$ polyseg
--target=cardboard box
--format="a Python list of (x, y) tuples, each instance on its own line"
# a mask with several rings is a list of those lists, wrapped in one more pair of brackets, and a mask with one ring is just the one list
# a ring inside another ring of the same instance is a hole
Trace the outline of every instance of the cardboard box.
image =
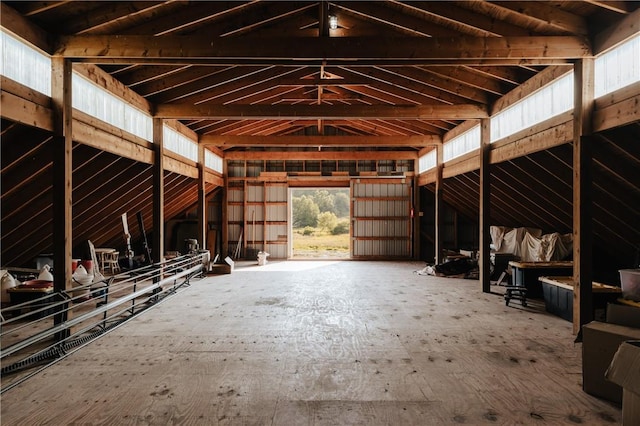
[(623, 388), (623, 400), (622, 405), (623, 425), (636, 425), (640, 424), (640, 341), (627, 341), (622, 344), (617, 351), (606, 373), (606, 377)]
[(211, 265), (210, 271), (207, 273), (213, 275), (226, 274), (230, 274), (234, 271), (235, 262), (228, 256), (224, 259), (224, 263), (216, 264)]
[(620, 404), (622, 400), (622, 388), (605, 377), (606, 372), (619, 346), (627, 340), (640, 340), (640, 328), (635, 328), (595, 321), (583, 326), (582, 330), (583, 336), (583, 390), (592, 395)]
[(606, 322), (631, 327), (640, 328), (640, 308), (626, 305), (609, 303), (607, 306), (606, 317)]

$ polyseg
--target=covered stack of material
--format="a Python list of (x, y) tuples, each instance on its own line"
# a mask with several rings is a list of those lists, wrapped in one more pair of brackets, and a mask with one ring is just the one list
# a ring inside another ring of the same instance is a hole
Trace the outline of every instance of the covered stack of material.
[(554, 233), (542, 235), (542, 230), (533, 228), (511, 228), (499, 226), (491, 226), (490, 231), (492, 239), (492, 245), (496, 253), (508, 253), (517, 256), (524, 262), (543, 262), (563, 260), (571, 255), (573, 248), (573, 241), (572, 234), (564, 234)]

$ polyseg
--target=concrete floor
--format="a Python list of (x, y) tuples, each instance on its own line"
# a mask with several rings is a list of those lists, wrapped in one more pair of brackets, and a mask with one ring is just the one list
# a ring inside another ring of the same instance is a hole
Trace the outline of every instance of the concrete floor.
[(540, 302), (506, 307), (500, 295), (480, 293), (478, 281), (422, 276), (414, 273), (425, 265), (421, 262), (300, 261), (270, 262), (266, 266), (240, 265), (233, 274), (194, 280), (190, 287), (1, 396), (2, 425), (136, 424), (165, 425), (357, 425), (528, 424), (620, 424), (621, 415), (618, 407), (585, 394), (581, 388), (581, 344), (574, 344), (570, 323), (546, 313)]

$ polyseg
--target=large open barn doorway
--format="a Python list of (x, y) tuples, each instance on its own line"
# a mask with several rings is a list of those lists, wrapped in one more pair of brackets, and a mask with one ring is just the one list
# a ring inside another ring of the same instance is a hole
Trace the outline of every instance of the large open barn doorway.
[(290, 231), (291, 239), (291, 258), (350, 258), (350, 203), (349, 188), (324, 188), (302, 189), (292, 188), (290, 192), (291, 215), (290, 219), (291, 227)]

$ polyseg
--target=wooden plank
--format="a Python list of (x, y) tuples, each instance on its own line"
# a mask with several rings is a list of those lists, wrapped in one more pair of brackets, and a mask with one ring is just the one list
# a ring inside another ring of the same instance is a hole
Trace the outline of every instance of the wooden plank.
[(481, 123), (481, 144), (479, 156), (480, 161), (479, 200), (479, 259), (478, 263), (479, 267), (479, 275), (482, 292), (490, 293), (490, 245), (491, 241), (490, 230), (491, 221), (490, 208), (491, 170), (490, 157), (490, 119), (484, 119)]
[(445, 163), (443, 173), (443, 178), (449, 178), (475, 170), (478, 170), (480, 167), (480, 157), (479, 159), (480, 150), (475, 150), (465, 155), (460, 159), (449, 160), (450, 162)]
[(298, 119), (321, 119), (360, 118), (438, 120), (436, 119), (460, 120), (484, 118), (488, 116), (484, 106), (476, 104), (440, 105), (308, 105), (288, 105), (284, 104), (270, 105), (240, 105), (232, 104), (226, 105), (192, 104), (161, 104), (156, 106), (155, 117), (162, 118), (185, 119), (244, 119), (253, 118), (283, 120)]
[[(3, 75), (0, 75), (0, 84), (1, 90), (17, 96), (27, 101), (32, 102), (40, 106), (50, 109), (51, 107), (51, 99), (50, 97), (31, 88), (15, 81)], [(6, 111), (0, 111), (3, 113)]]
[(218, 187), (224, 186), (224, 177), (218, 173), (217, 172), (213, 172), (208, 169), (205, 172), (205, 181)]
[(58, 37), (55, 55), (73, 58), (115, 58), (122, 63), (137, 62), (141, 59), (166, 58), (190, 62), (194, 59), (207, 59), (218, 58), (233, 59), (238, 63), (245, 59), (271, 59), (275, 61), (312, 59), (321, 61), (344, 60), (349, 59), (356, 62), (367, 59), (380, 61), (401, 60), (414, 63), (422, 59), (448, 59), (457, 60), (462, 58), (521, 59), (529, 58), (574, 59), (591, 55), (591, 47), (586, 37), (576, 36), (482, 37), (431, 38), (415, 37), (388, 38), (384, 37), (342, 37), (293, 39), (289, 38), (272, 38), (268, 44), (245, 38), (213, 38), (194, 36), (71, 35)]
[(599, 110), (606, 109), (607, 107), (615, 105), (627, 100), (638, 97), (636, 96), (640, 94), (640, 80), (624, 87), (602, 96), (594, 100), (594, 107), (596, 111)]
[(436, 177), (436, 171), (435, 169), (431, 169), (431, 170), (420, 174), (418, 178), (418, 185), (420, 186), (424, 186), (433, 183), (435, 183)]
[(577, 335), (581, 330), (581, 326), (593, 320), (593, 298), (591, 284), (593, 280), (593, 257), (592, 253), (593, 235), (592, 225), (593, 211), (592, 200), (593, 150), (592, 145), (594, 141), (591, 135), (592, 129), (591, 125), (594, 105), (594, 71), (595, 67), (593, 59), (584, 59), (577, 62), (574, 67), (574, 121), (573, 144), (573, 279), (575, 286), (573, 304), (573, 330)]
[(183, 161), (176, 159), (174, 156), (168, 155), (168, 151), (165, 151), (164, 160), (164, 166), (165, 170), (196, 179), (197, 179), (199, 174), (197, 165), (188, 164)]
[(441, 143), (443, 139), (438, 135), (404, 136), (233, 136), (203, 135), (200, 139), (201, 144), (209, 146), (216, 146), (226, 148), (240, 146), (282, 146), (297, 147), (320, 146), (399, 146), (421, 147), (434, 146)]
[[(539, 133), (567, 123), (572, 121), (573, 117), (573, 111), (570, 110), (543, 121), (510, 135), (492, 142), (492, 149), (494, 150), (513, 143), (525, 138), (530, 137)], [(568, 137), (566, 141), (570, 141), (572, 137)]]
[(596, 132), (602, 131), (626, 125), (640, 120), (640, 93), (638, 95), (610, 106), (594, 111), (592, 120), (593, 122), (593, 131)]
[(52, 131), (54, 127), (53, 113), (51, 109), (43, 106), (30, 100), (23, 98), (3, 90), (0, 93), (0, 113), (2, 118), (6, 119), (30, 126), (50, 131)]
[(573, 134), (573, 122), (569, 121), (517, 140), (508, 144), (504, 144), (496, 147), (492, 150), (490, 160), (492, 164), (496, 164), (524, 156), (541, 151), (570, 142)]
[(152, 144), (145, 140), (79, 111), (74, 109), (74, 116), (73, 137), (74, 141), (133, 160), (151, 164), (153, 160)]

